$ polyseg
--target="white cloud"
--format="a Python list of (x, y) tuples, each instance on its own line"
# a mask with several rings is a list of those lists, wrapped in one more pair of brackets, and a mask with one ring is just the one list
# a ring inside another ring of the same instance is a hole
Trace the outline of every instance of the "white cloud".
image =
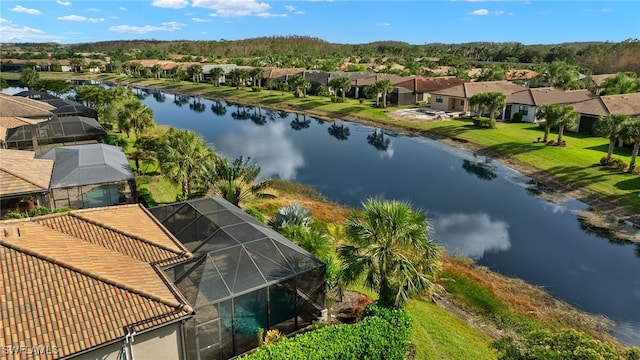
[(188, 0), (154, 0), (151, 5), (154, 6), (164, 8), (169, 8), (178, 9), (186, 7), (189, 3)]
[(119, 10), (122, 11), (127, 11), (127, 8), (123, 7), (120, 7)]
[(11, 11), (33, 15), (38, 15), (42, 13), (39, 10), (35, 9), (26, 8), (20, 5), (16, 5), (15, 7), (11, 9)]
[(503, 15), (505, 12), (501, 10), (497, 10), (499, 11), (495, 11), (491, 14), (498, 16)]
[[(42, 30), (31, 28), (26, 26), (20, 27), (13, 25), (7, 25), (5, 26), (0, 26), (0, 32), (2, 35), (2, 40), (9, 42), (23, 42), (46, 41), (53, 41), (60, 40), (62, 37), (50, 35), (46, 33)], [(10, 21), (3, 19), (0, 23), (5, 24), (10, 24)]]
[(12, 23), (8, 20), (3, 18), (0, 18), (0, 24), (3, 23), (8, 23), (6, 24)]
[(96, 8), (88, 8), (87, 11), (90, 12), (100, 12), (100, 9)]
[(58, 17), (57, 20), (66, 21), (88, 22), (93, 23), (97, 23), (102, 22), (106, 19), (102, 18), (88, 18), (83, 16), (75, 15), (70, 15), (66, 16)]
[[(262, 2), (258, 2), (255, 0), (238, 0), (234, 1), (224, 0), (193, 0), (193, 6), (211, 9), (217, 11), (209, 16), (231, 17), (236, 16), (245, 16), (256, 15), (265, 16), (271, 7), (269, 4)], [(279, 15), (269, 15), (272, 16), (281, 16)]]
[(437, 237), (441, 239), (446, 239), (443, 244), (447, 251), (457, 256), (468, 257), (474, 259), (480, 259), (487, 253), (503, 251), (507, 250), (511, 247), (509, 232), (509, 224), (503, 221), (491, 219), (488, 214), (484, 213), (468, 214), (459, 214), (449, 214), (438, 217), (434, 222)]
[(378, 26), (391, 26), (391, 23), (387, 22), (383, 22), (385, 23), (381, 23), (375, 24)]
[(286, 7), (284, 8), (290, 12), (292, 12), (296, 10), (296, 7), (294, 6), (288, 5), (283, 6)]
[(173, 21), (169, 22), (164, 22), (159, 26), (148, 25), (142, 26), (120, 25), (108, 27), (110, 31), (119, 32), (129, 32), (138, 34), (142, 34), (150, 32), (161, 31), (174, 31), (179, 30), (186, 25), (184, 24)]
[(469, 13), (470, 15), (485, 16), (489, 14), (489, 11), (486, 9), (479, 9)]
[(71, 4), (72, 3), (68, 1), (56, 0), (56, 3), (63, 6), (70, 6)]
[(275, 14), (266, 12), (264, 13), (259, 13), (255, 15), (263, 18), (278, 17), (286, 17), (289, 15), (285, 14)]
[(193, 17), (191, 20), (195, 22), (210, 22), (213, 20), (209, 19), (204, 19)]

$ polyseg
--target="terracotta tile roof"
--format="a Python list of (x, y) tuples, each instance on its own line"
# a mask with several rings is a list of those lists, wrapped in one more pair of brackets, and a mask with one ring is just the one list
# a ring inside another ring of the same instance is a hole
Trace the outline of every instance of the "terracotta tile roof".
[(24, 125), (37, 124), (37, 121), (29, 119), (18, 117), (0, 117), (0, 141), (5, 141), (6, 137), (7, 130)]
[[(155, 240), (140, 239), (82, 218), (83, 210), (39, 218), (5, 221), (0, 221), (0, 317), (3, 321), (0, 330), (0, 346), (19, 344), (26, 345), (47, 345), (58, 348), (57, 357), (63, 357), (114, 341), (122, 340), (130, 327), (137, 332), (191, 316), (193, 311), (161, 271), (147, 260), (163, 260), (167, 251), (154, 245)], [(149, 216), (146, 210), (133, 206), (139, 212), (137, 217), (130, 218), (129, 222)], [(119, 212), (116, 207), (100, 209), (111, 214)], [(149, 254), (142, 254), (154, 248)], [(133, 251), (133, 257), (126, 254)]]
[(417, 77), (396, 83), (395, 86), (404, 88), (419, 93), (430, 93), (434, 91), (440, 90), (468, 82), (468, 80), (459, 79), (454, 76), (444, 76), (442, 77)]
[(549, 87), (545, 87), (543, 88), (528, 88), (509, 95), (507, 97), (507, 103), (517, 104), (521, 104), (537, 106), (545, 104), (568, 104), (588, 100), (598, 97), (586, 89), (565, 91)]
[(433, 92), (431, 94), (464, 98), (469, 98), (475, 94), (487, 92), (500, 92), (507, 95), (527, 89), (523, 86), (506, 81), (488, 81), (486, 82), (468, 82)]
[(610, 113), (623, 114), (634, 116), (640, 116), (640, 92), (635, 93), (601, 96), (601, 97), (607, 109)]
[(538, 73), (532, 70), (528, 69), (513, 69), (505, 71), (505, 76), (506, 80), (528, 80), (538, 76)]
[(35, 152), (15, 150), (0, 149), (0, 196), (16, 195), (23, 194), (47, 192), (49, 188), (54, 161), (45, 159), (35, 159)]
[(15, 117), (38, 118), (46, 118), (52, 116), (52, 110), (55, 110), (55, 107), (49, 104), (32, 99), (0, 93), (0, 117)]

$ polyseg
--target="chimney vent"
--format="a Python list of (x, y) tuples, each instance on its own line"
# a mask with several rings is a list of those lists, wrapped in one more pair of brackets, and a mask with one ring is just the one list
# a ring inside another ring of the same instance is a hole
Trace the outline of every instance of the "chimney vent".
[(4, 227), (4, 233), (5, 237), (20, 237), (20, 229), (16, 226), (11, 226)]

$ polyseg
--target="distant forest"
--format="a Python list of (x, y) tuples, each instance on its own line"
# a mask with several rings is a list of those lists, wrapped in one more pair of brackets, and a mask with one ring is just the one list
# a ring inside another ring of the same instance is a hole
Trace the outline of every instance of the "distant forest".
[(94, 53), (96, 57), (108, 56), (117, 61), (127, 61), (137, 59), (149, 59), (222, 62), (236, 63), (240, 65), (317, 68), (330, 69), (346, 61), (355, 64), (369, 62), (386, 62), (400, 64), (409, 68), (420, 64), (429, 66), (442, 65), (458, 66), (462, 64), (476, 66), (488, 63), (512, 63), (518, 67), (541, 64), (548, 64), (559, 60), (576, 66), (588, 74), (597, 74), (623, 72), (634, 72), (640, 76), (640, 40), (630, 39), (620, 42), (579, 42), (573, 43), (526, 45), (515, 42), (504, 43), (482, 42), (451, 44), (434, 43), (421, 45), (413, 45), (403, 42), (385, 41), (362, 44), (337, 44), (306, 36), (275, 36), (239, 40), (197, 41), (123, 40), (63, 45), (52, 43), (38, 43), (2, 44), (2, 57), (28, 59), (71, 59), (79, 53)]

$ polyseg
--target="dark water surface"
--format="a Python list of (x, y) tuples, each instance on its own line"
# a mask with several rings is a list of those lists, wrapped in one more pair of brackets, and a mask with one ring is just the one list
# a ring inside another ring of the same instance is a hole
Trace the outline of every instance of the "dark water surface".
[(249, 156), (260, 164), (263, 177), (278, 178), (311, 185), (329, 199), (354, 207), (369, 197), (406, 200), (427, 212), (432, 221), (434, 238), (440, 241), (450, 253), (475, 259), (477, 263), (505, 275), (520, 278), (532, 284), (541, 286), (553, 295), (584, 311), (607, 316), (617, 323), (616, 337), (630, 344), (640, 345), (640, 245), (595, 235), (576, 213), (588, 209), (587, 205), (576, 200), (552, 193), (542, 185), (496, 161), (422, 137), (411, 137), (345, 121), (329, 122), (306, 116), (154, 91), (137, 89), (136, 92), (144, 103), (152, 108), (157, 123), (197, 131), (221, 153), (231, 157)]

